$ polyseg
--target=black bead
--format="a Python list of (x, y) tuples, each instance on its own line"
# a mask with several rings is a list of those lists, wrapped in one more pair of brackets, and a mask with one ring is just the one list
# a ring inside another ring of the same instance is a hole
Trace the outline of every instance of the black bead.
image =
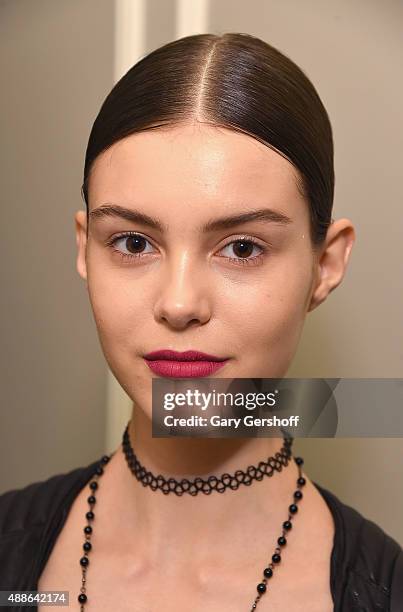
[(106, 455), (105, 455), (101, 458), (101, 462), (104, 464), (108, 463), (110, 459), (110, 457)]
[(277, 541), (280, 546), (284, 546), (287, 542), (286, 538), (284, 536), (280, 536)]
[(298, 508), (296, 504), (292, 504), (289, 506), (289, 510), (291, 514), (295, 514), (298, 510)]
[(79, 604), (80, 603), (86, 603), (87, 601), (87, 596), (83, 593), (81, 593), (78, 597)]
[(272, 561), (275, 563), (279, 563), (281, 560), (281, 556), (278, 554), (276, 553), (272, 555)]
[(89, 561), (88, 557), (84, 556), (80, 559), (80, 564), (84, 567), (88, 566), (89, 562)]
[(92, 495), (88, 497), (87, 500), (89, 504), (95, 504), (96, 502), (96, 497), (93, 495)]
[(259, 583), (257, 586), (257, 591), (260, 593), (265, 593), (266, 591), (266, 585), (263, 583)]
[(300, 490), (296, 490), (294, 493), (294, 498), (297, 499), (302, 499), (303, 495), (301, 491)]
[(285, 521), (283, 524), (283, 528), (288, 531), (289, 530), (292, 528), (292, 524), (291, 521)]
[(98, 487), (98, 483), (96, 481), (92, 481), (89, 486), (92, 490), (96, 490)]
[(83, 545), (83, 550), (87, 552), (91, 550), (92, 546), (92, 544), (90, 542), (86, 541)]
[(97, 475), (102, 475), (104, 471), (102, 467), (100, 466), (99, 465), (96, 469), (96, 471), (95, 471)]
[(95, 516), (93, 512), (92, 511), (88, 511), (86, 514), (86, 518), (89, 520), (93, 520)]
[(84, 527), (84, 533), (89, 534), (93, 533), (92, 532), (92, 527), (89, 525), (88, 525)]
[(272, 568), (268, 567), (264, 569), (264, 573), (263, 571), (265, 577), (268, 578), (272, 577), (273, 573), (273, 572)]
[(303, 465), (304, 461), (302, 457), (295, 457), (295, 461), (298, 466)]
[(299, 477), (297, 481), (298, 485), (303, 486), (306, 484), (306, 479), (303, 477)]

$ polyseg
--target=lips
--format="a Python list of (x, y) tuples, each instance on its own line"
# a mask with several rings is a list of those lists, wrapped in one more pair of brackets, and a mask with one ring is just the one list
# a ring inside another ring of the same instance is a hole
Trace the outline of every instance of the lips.
[(209, 354), (199, 351), (190, 350), (183, 352), (179, 352), (167, 349), (153, 351), (143, 356), (147, 364), (154, 373), (162, 376), (179, 378), (184, 377), (200, 377), (210, 375), (225, 365), (228, 359)]
[(213, 355), (198, 351), (190, 350), (183, 352), (179, 352), (167, 349), (163, 349), (149, 353), (144, 356), (146, 359), (153, 360), (187, 361), (201, 361), (220, 362), (225, 360), (228, 358), (221, 358)]

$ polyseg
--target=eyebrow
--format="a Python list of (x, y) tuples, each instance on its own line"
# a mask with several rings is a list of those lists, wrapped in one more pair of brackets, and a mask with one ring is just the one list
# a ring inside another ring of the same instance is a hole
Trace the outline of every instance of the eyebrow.
[[(285, 226), (292, 223), (291, 218), (279, 211), (267, 208), (242, 211), (233, 215), (212, 219), (197, 228), (197, 230), (206, 233), (219, 230), (228, 229), (241, 224), (253, 221), (266, 222), (274, 223)], [(116, 217), (124, 219), (131, 222), (142, 224), (159, 231), (163, 232), (168, 230), (168, 226), (155, 217), (152, 217), (138, 210), (133, 209), (114, 204), (104, 204), (92, 210), (89, 214), (89, 218), (94, 219), (101, 219), (107, 217)]]

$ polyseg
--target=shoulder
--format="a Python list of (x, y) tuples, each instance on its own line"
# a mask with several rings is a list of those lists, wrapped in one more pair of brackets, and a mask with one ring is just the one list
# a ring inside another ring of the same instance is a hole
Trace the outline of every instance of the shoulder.
[(10, 490), (0, 494), (0, 539), (14, 533), (37, 527), (46, 523), (58, 507), (62, 505), (77, 488), (85, 484), (85, 480), (90, 478), (95, 469), (97, 461), (87, 466), (77, 468), (67, 472), (50, 477), (45, 480), (38, 481), (21, 488)]
[(68, 472), (56, 475), (44, 480), (35, 482), (19, 489), (10, 490), (0, 495), (0, 589), (10, 590), (35, 590), (36, 571), (47, 552), (58, 526), (65, 517), (76, 495), (91, 477), (99, 462), (95, 462), (85, 467), (77, 468)]
[(334, 589), (342, 600), (344, 606), (369, 606), (369, 609), (389, 610), (391, 600), (398, 596), (400, 607), (403, 603), (403, 568), (403, 550), (400, 544), (373, 521), (366, 517), (356, 509), (340, 500), (336, 495), (318, 484), (314, 483), (325, 499), (334, 517), (336, 531), (332, 559), (334, 574), (340, 578), (334, 584)]

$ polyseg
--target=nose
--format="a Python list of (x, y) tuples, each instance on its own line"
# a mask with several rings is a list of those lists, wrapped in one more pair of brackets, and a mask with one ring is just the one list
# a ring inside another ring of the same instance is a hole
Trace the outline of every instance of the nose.
[(162, 266), (157, 299), (155, 305), (155, 319), (159, 322), (165, 322), (175, 329), (184, 329), (191, 325), (201, 325), (207, 323), (211, 316), (207, 285), (207, 276), (198, 270), (195, 263), (191, 261), (189, 255), (185, 253), (177, 256), (164, 266)]

